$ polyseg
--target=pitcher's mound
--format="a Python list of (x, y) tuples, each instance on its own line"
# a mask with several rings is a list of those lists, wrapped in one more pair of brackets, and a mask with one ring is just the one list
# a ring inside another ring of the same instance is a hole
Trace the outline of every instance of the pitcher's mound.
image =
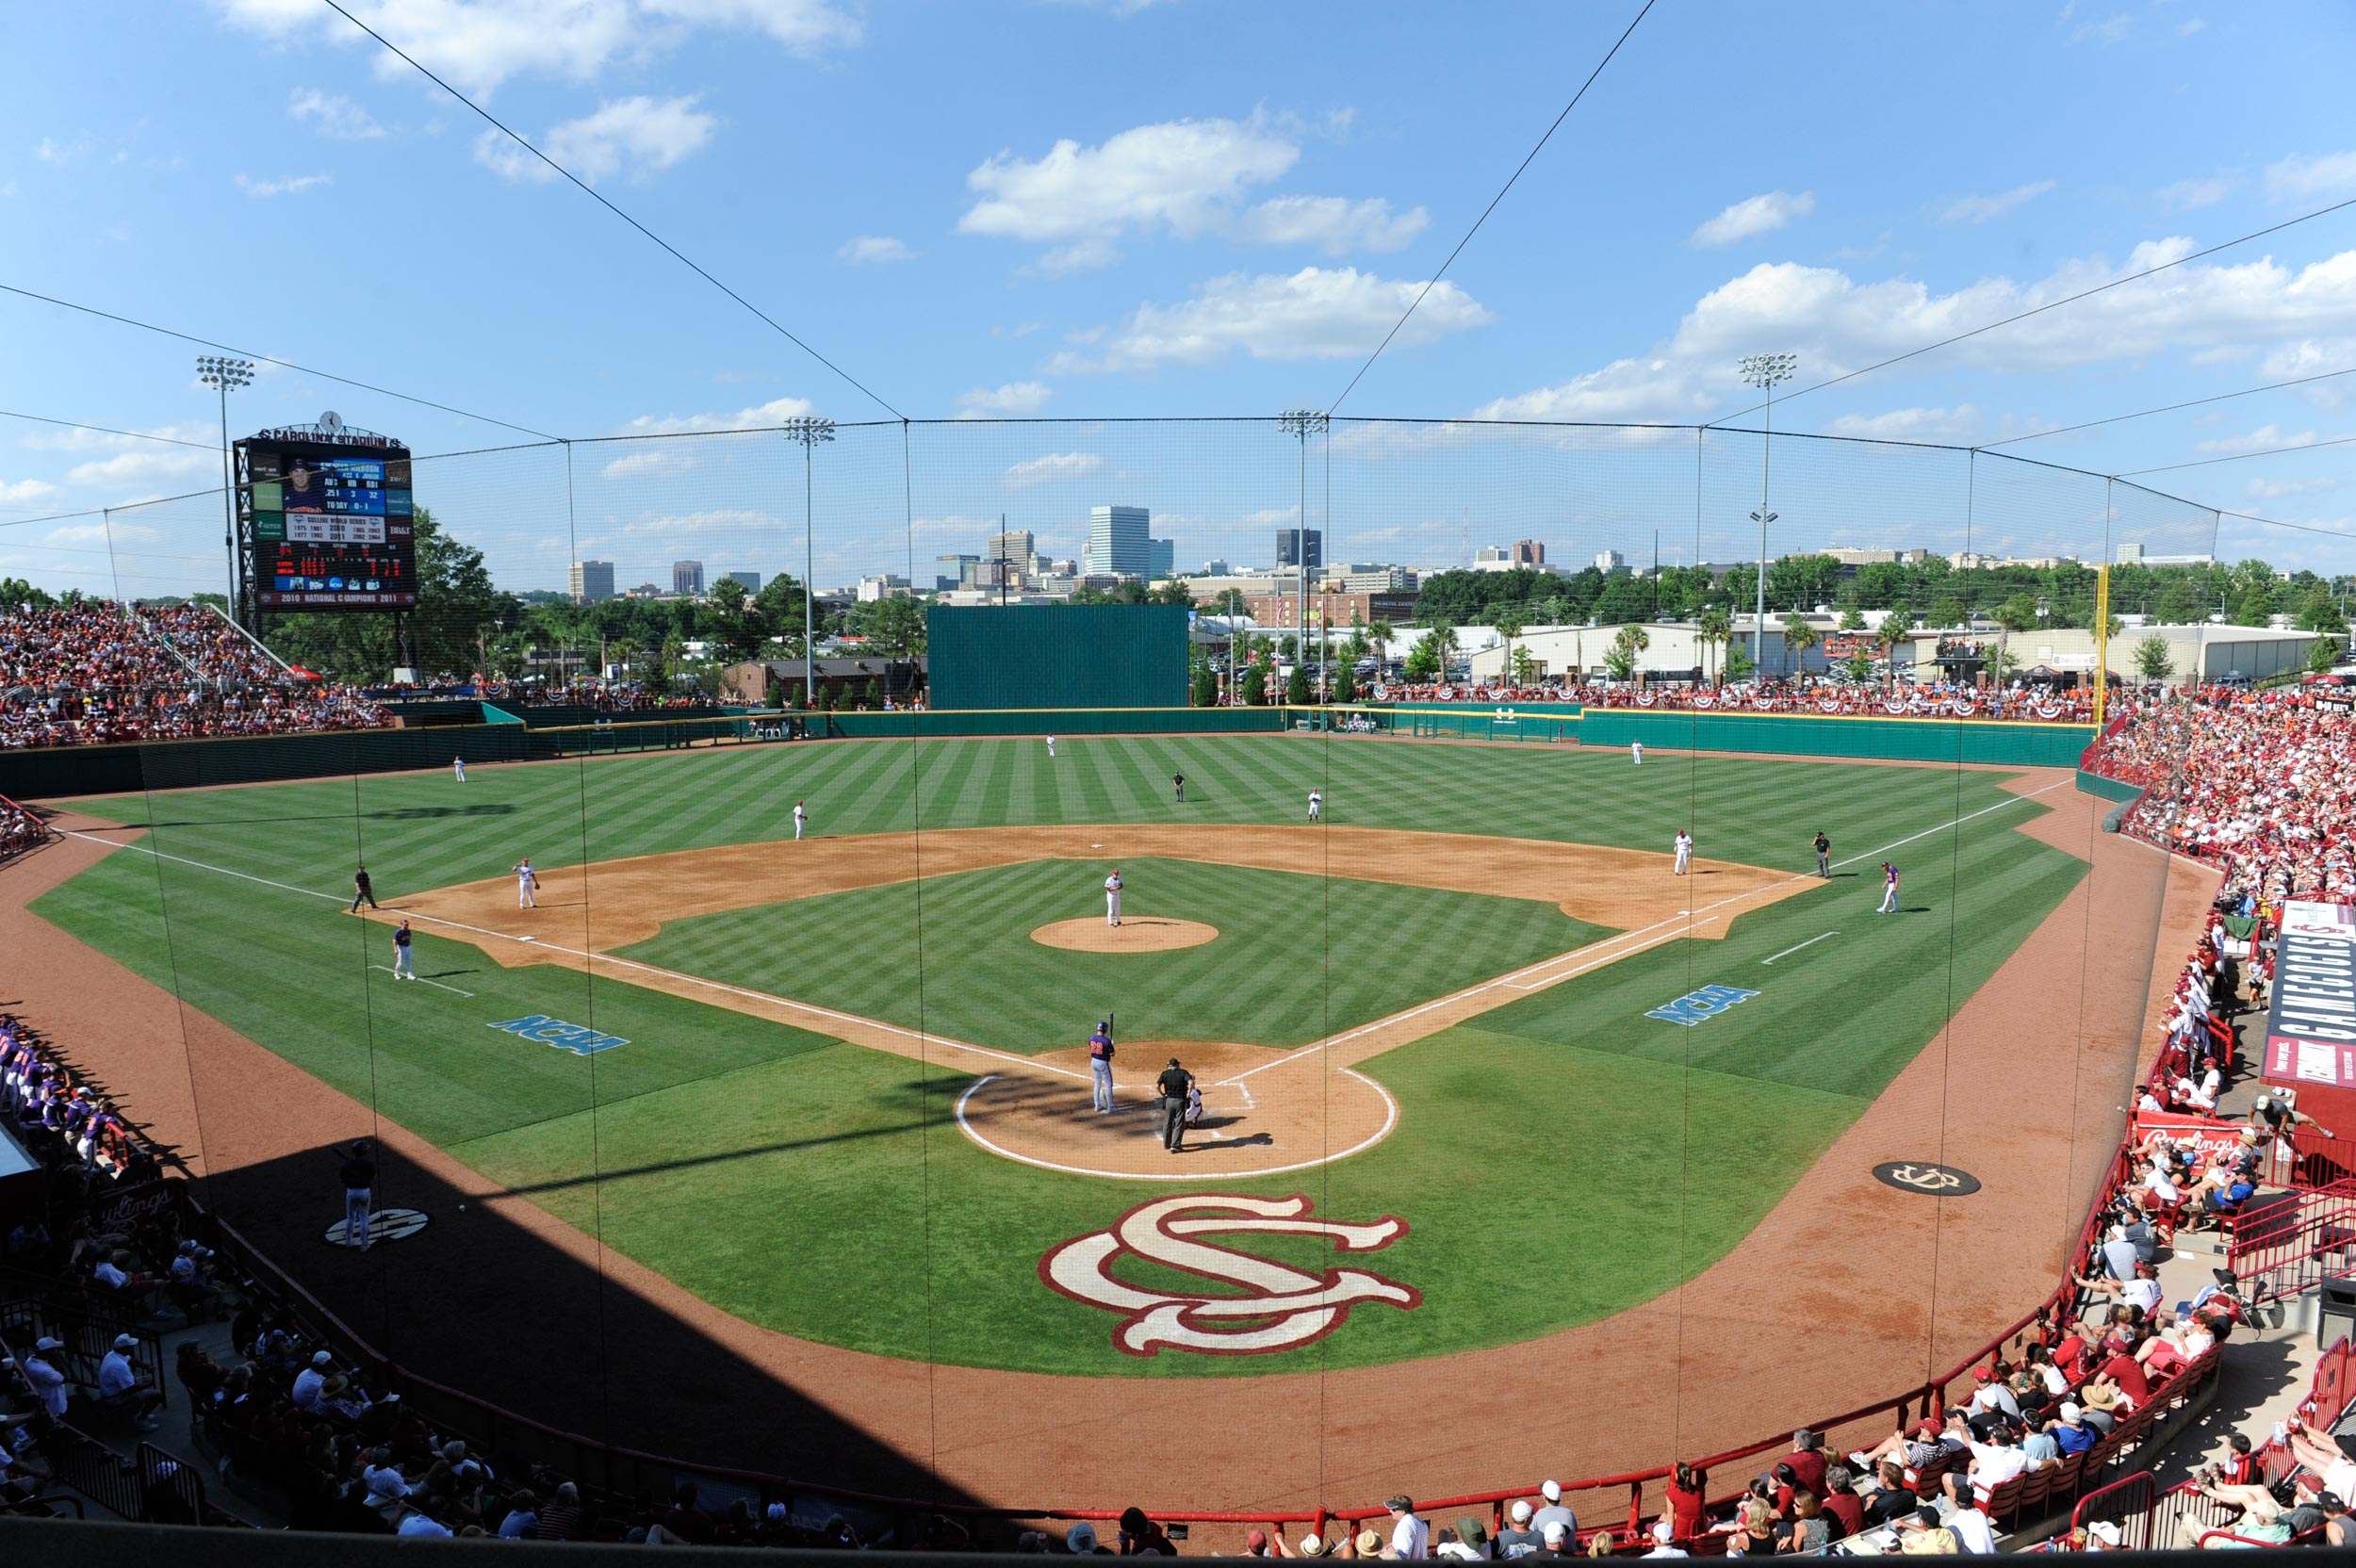
[(1177, 950), (1206, 944), (1219, 936), (1216, 927), (1203, 923), (1160, 917), (1128, 916), (1119, 927), (1109, 926), (1101, 919), (1080, 919), (1046, 923), (1031, 931), (1030, 939), (1045, 946), (1092, 953), (1124, 953)]

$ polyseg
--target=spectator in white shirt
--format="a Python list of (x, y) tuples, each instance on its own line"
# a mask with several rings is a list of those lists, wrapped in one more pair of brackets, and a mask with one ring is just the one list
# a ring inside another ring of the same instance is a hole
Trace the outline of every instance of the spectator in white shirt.
[(294, 1380), (290, 1392), (291, 1400), (297, 1408), (307, 1413), (316, 1413), (319, 1407), (321, 1393), (332, 1371), (333, 1354), (326, 1349), (314, 1353), (310, 1363)]
[(1954, 1472), (1949, 1471), (1940, 1478), (1946, 1505), (1942, 1511), (1945, 1525), (1955, 1530), (1966, 1554), (1993, 1555), (1998, 1551), (1991, 1523), (1978, 1506), (1977, 1499), (1960, 1487)]
[(498, 1538), (513, 1540), (530, 1539), (538, 1523), (536, 1494), (528, 1489), (518, 1489), (509, 1499), (509, 1511), (497, 1529)]
[(395, 1531), (396, 1535), (406, 1537), (450, 1537), (453, 1533), (450, 1528), (421, 1510), (405, 1507)]
[(117, 1335), (111, 1348), (102, 1361), (98, 1377), (98, 1407), (112, 1413), (131, 1413), (137, 1430), (154, 1431), (158, 1424), (151, 1412), (161, 1403), (161, 1393), (143, 1385), (143, 1380), (131, 1364), (128, 1353), (139, 1346), (138, 1338), (128, 1332)]
[(1394, 1523), (1389, 1556), (1403, 1560), (1421, 1560), (1431, 1558), (1431, 1527), (1415, 1511), (1412, 1500), (1403, 1494), (1389, 1498), (1385, 1504)]
[(1653, 1548), (1643, 1555), (1647, 1558), (1687, 1558), (1688, 1552), (1674, 1545), (1674, 1527), (1671, 1521), (1662, 1518), (1651, 1527), (1651, 1537), (1654, 1543)]
[(1997, 1379), (1993, 1367), (1982, 1366), (1974, 1369), (1972, 1375), (1977, 1386), (1969, 1406), (1970, 1414), (1977, 1414), (1992, 1411), (2001, 1412), (2008, 1420), (2017, 1423), (2021, 1420), (2021, 1411), (2014, 1394), (2004, 1382)]
[(52, 1337), (43, 1336), (37, 1339), (32, 1354), (18, 1358), (18, 1369), (49, 1416), (54, 1419), (62, 1419), (66, 1413), (69, 1396), (64, 1377), (47, 1359), (50, 1354), (63, 1348), (63, 1343)]
[(1466, 1515), (1457, 1518), (1454, 1541), (1445, 1541), (1433, 1548), (1433, 1556), (1466, 1561), (1483, 1561), (1492, 1560), (1493, 1553), (1485, 1527), (1476, 1516)]
[(1999, 1427), (1987, 1442), (1975, 1442), (1971, 1446), (1972, 1456), (1969, 1468), (1969, 1478), (1976, 1497), (1983, 1502), (2000, 1486), (2024, 1473), (2027, 1467), (2027, 1458), (2014, 1442), (2010, 1429)]

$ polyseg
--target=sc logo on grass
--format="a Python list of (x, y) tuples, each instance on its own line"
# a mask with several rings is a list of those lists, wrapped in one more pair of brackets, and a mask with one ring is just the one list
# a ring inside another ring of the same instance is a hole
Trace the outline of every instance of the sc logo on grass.
[(530, 1039), (537, 1040), (581, 1056), (587, 1056), (629, 1043), (628, 1039), (553, 1019), (546, 1015), (532, 1015), (511, 1021), (493, 1022), (487, 1026)]
[(1712, 985), (1702, 988), (1661, 1007), (1648, 1012), (1644, 1016), (1689, 1027), (1696, 1025), (1736, 1004), (1760, 994), (1759, 991), (1720, 985)]

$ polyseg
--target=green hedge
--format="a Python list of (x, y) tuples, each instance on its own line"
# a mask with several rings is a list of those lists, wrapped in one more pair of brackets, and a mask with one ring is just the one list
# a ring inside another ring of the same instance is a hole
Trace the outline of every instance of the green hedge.
[(1732, 713), (1594, 708), (1582, 712), (1579, 733), (1581, 745), (1625, 747), (1639, 739), (1650, 745), (1710, 751), (1941, 762), (1968, 762), (2073, 768), (2097, 733), (2092, 726), (1962, 719), (1900, 718), (1853, 718), (1749, 712)]

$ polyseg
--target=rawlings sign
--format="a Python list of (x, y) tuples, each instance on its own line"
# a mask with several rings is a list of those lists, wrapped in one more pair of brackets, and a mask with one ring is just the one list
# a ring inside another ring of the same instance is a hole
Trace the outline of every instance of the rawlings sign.
[[(1113, 1344), (1126, 1354), (1150, 1358), (1166, 1347), (1205, 1354), (1248, 1355), (1292, 1349), (1314, 1342), (1342, 1327), (1354, 1304), (1374, 1300), (1411, 1310), (1422, 1302), (1417, 1290), (1367, 1271), (1347, 1267), (1316, 1275), (1195, 1237), (1280, 1233), (1326, 1237), (1344, 1252), (1383, 1250), (1408, 1232), (1407, 1223), (1392, 1216), (1360, 1225), (1312, 1217), (1312, 1200), (1302, 1195), (1278, 1200), (1213, 1193), (1156, 1200), (1129, 1210), (1110, 1229), (1072, 1238), (1049, 1252), (1039, 1265), (1040, 1280), (1065, 1297), (1121, 1315)], [(1206, 1288), (1191, 1290), (1134, 1285), (1114, 1272), (1124, 1254), (1153, 1266), (1156, 1279), (1170, 1273), (1201, 1277)]]

